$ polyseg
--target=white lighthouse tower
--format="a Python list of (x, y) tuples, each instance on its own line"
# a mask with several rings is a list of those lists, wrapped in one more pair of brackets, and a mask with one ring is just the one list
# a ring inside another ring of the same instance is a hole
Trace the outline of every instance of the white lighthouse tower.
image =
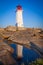
[(24, 27), (23, 24), (23, 17), (22, 13), (23, 11), (21, 6), (19, 5), (17, 6), (16, 15), (16, 19), (17, 27)]
[[(17, 25), (18, 29), (21, 28), (25, 27), (23, 25), (23, 17), (22, 13), (23, 11), (21, 6), (19, 5), (17, 6), (16, 15), (16, 27)], [(19, 45), (17, 45), (17, 56), (18, 58), (22, 58), (23, 56), (22, 52), (23, 50), (23, 46)]]

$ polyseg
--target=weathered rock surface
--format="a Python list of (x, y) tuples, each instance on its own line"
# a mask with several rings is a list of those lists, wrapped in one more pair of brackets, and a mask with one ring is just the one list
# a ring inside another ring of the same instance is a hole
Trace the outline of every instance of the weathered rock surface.
[[(22, 45), (28, 48), (32, 48), (32, 45), (34, 49), (37, 49), (43, 55), (43, 30), (42, 29), (27, 28), (25, 30), (16, 30), (15, 32), (14, 27), (8, 27), (8, 28), (5, 28), (1, 30), (0, 28), (0, 61), (2, 61), (4, 63), (4, 65), (10, 65), (10, 62), (12, 64), (14, 62), (14, 60), (11, 55), (14, 52), (14, 49), (12, 48), (8, 44), (12, 44), (12, 41), (14, 44), (19, 44), (19, 45)], [(7, 40), (5, 41), (5, 40)], [(6, 41), (8, 41), (6, 42)]]
[(11, 53), (15, 52), (14, 51), (14, 49), (7, 44), (2, 41), (0, 41), (0, 50), (4, 50), (2, 49), (9, 51)]
[(15, 65), (17, 65), (16, 62), (11, 55), (14, 51), (14, 49), (8, 45), (9, 44), (4, 43), (2, 38), (0, 38), (0, 62), (4, 64), (5, 65), (12, 65), (10, 64)]
[(7, 26), (5, 29), (5, 30), (10, 31), (22, 30), (25, 30), (27, 28), (21, 27), (17, 27), (11, 26)]
[[(31, 42), (33, 42), (33, 40), (37, 42), (41, 42), (39, 41), (41, 40), (43, 44), (43, 42), (42, 39), (43, 41), (43, 34), (41, 34), (38, 32), (34, 33), (34, 30), (29, 30), (31, 31), (27, 30), (22, 30), (24, 31), (15, 31), (14, 34), (9, 37), (8, 40), (12, 40), (12, 41), (17, 43), (17, 42), (21, 44), (25, 44), (23, 45), (27, 44), (26, 45), (30, 43)], [(39, 43), (37, 44), (41, 45)], [(42, 45), (43, 45), (42, 43), (41, 46)], [(41, 30), (40, 31), (41, 33)], [(42, 36), (41, 37), (41, 35), (42, 35)]]
[(6, 50), (4, 50), (0, 52), (1, 54), (0, 58), (0, 62), (1, 62), (5, 65), (17, 65), (15, 60), (12, 58), (11, 53)]

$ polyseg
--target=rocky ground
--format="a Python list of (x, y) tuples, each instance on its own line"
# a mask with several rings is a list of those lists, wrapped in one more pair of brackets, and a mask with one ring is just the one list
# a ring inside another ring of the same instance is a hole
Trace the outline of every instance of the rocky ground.
[[(6, 28), (0, 28), (0, 61), (3, 61), (3, 63), (6, 65), (5, 61), (6, 62), (7, 59), (8, 62), (7, 63), (9, 62), (9, 64), (7, 64), (7, 65), (10, 65), (10, 62), (12, 64), (17, 62), (12, 62), (15, 61), (11, 56), (11, 55), (13, 53), (14, 49), (10, 47), (9, 44), (12, 44), (12, 41), (13, 43), (19, 44), (24, 46), (28, 48), (33, 48), (32, 45), (34, 46), (34, 48), (37, 48), (38, 51), (43, 55), (43, 29), (38, 29), (38, 28), (24, 28), (23, 30), (16, 30), (16, 28), (15, 27), (6, 27)], [(6, 44), (7, 42), (8, 44)], [(6, 57), (6, 59), (4, 59)], [(8, 61), (10, 59), (10, 61)], [(6, 42), (6, 41), (8, 41)], [(13, 61), (12, 60), (13, 60)]]

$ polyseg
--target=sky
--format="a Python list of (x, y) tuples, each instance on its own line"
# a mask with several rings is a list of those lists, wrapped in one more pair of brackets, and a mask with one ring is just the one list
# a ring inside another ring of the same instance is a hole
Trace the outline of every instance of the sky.
[(11, 26), (15, 26), (16, 22), (16, 14), (15, 10), (16, 12), (16, 7), (17, 5), (21, 5), (23, 10), (23, 19), (24, 27), (28, 27), (31, 28), (29, 27), (34, 28), (32, 27), (37, 28), (43, 28), (43, 0), (0, 0), (0, 27), (5, 27), (11, 25)]

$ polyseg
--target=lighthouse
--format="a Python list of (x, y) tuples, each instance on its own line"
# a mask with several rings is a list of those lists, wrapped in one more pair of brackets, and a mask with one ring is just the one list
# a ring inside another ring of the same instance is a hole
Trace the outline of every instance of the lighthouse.
[[(16, 11), (16, 25), (18, 29), (21, 28), (22, 29), (24, 27), (23, 22), (23, 13), (22, 6), (18, 5)], [(23, 46), (19, 45), (17, 45), (17, 56), (18, 58), (22, 58), (23, 56), (23, 52), (22, 54), (23, 50)]]
[(19, 5), (18, 4), (16, 11), (16, 21), (17, 27), (24, 27), (23, 24), (23, 14), (22, 16), (23, 12), (22, 7)]

